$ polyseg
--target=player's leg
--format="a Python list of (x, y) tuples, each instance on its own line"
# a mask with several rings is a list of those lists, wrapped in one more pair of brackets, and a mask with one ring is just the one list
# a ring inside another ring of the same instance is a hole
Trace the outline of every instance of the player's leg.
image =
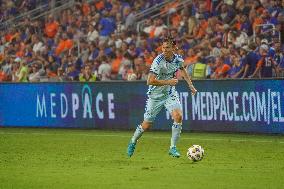
[(175, 147), (180, 137), (180, 135), (182, 128), (182, 113), (181, 109), (174, 109), (171, 114), (174, 122), (173, 123), (172, 127), (172, 131), (171, 146), (169, 147)]
[(131, 139), (132, 144), (133, 143), (136, 143), (139, 138), (141, 137), (144, 132), (145, 131), (152, 127), (153, 123), (153, 122), (148, 121), (144, 120), (142, 123), (143, 124), (138, 125)]
[(136, 146), (136, 144), (138, 140), (142, 135), (144, 132), (145, 131), (147, 130), (152, 126), (153, 122), (146, 121), (144, 120), (141, 125), (138, 125), (128, 145), (127, 151), (127, 155), (130, 157), (132, 156), (135, 150)]
[(179, 97), (177, 93), (174, 93), (174, 94), (170, 96), (165, 105), (167, 109), (171, 114), (173, 120), (172, 131), (171, 143), (169, 153), (171, 155), (174, 157), (180, 157), (180, 153), (178, 151), (176, 147), (176, 145), (180, 137), (180, 135), (182, 128), (182, 108), (181, 104), (179, 100)]
[(148, 130), (152, 126), (156, 116), (160, 111), (162, 109), (164, 102), (165, 101), (157, 100), (156, 100), (149, 98), (146, 103), (146, 106), (144, 116), (144, 122), (143, 120), (142, 124), (138, 125), (128, 145), (127, 154), (130, 158), (133, 155), (138, 139), (143, 135), (144, 131)]
[(180, 157), (180, 154), (177, 149), (176, 145), (180, 137), (181, 132), (182, 128), (182, 111), (179, 109), (174, 109), (171, 114), (174, 121), (174, 122), (172, 126), (172, 132), (171, 143), (169, 153), (171, 155), (174, 157)]

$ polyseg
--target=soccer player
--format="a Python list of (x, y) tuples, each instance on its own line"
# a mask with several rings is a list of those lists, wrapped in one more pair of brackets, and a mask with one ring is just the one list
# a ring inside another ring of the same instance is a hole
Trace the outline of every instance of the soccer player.
[(169, 151), (169, 155), (179, 158), (180, 154), (177, 149), (176, 146), (178, 140), (182, 129), (182, 108), (181, 104), (179, 100), (179, 96), (174, 86), (179, 82), (175, 77), (175, 73), (179, 70), (181, 71), (181, 74), (186, 81), (191, 91), (193, 96), (197, 91), (193, 85), (189, 76), (184, 66), (184, 61), (180, 55), (174, 53), (176, 49), (175, 43), (172, 38), (168, 37), (164, 39), (162, 46), (162, 54), (160, 54), (153, 60), (147, 82), (149, 86), (148, 93), (147, 91), (148, 99), (146, 105), (144, 116), (144, 120), (141, 125), (138, 125), (129, 143), (127, 151), (127, 155), (130, 157), (133, 155), (136, 145), (138, 139), (142, 136), (143, 132), (147, 130), (152, 126), (156, 116), (164, 106), (170, 112), (174, 122), (172, 126), (172, 132), (171, 143)]

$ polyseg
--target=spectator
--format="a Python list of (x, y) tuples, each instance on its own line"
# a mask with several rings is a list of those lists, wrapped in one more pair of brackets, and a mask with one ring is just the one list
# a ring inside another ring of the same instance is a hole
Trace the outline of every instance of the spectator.
[(110, 16), (108, 11), (104, 10), (103, 12), (103, 16), (100, 20), (99, 24), (100, 36), (100, 41), (105, 42), (110, 35), (115, 31), (115, 27), (116, 28), (114, 19), (111, 17)]
[(33, 46), (33, 52), (35, 52), (35, 53), (43, 51), (45, 47), (44, 46), (43, 42), (41, 42), (37, 36), (34, 36), (32, 39), (34, 45)]
[(59, 26), (59, 25), (57, 21), (56, 22), (54, 18), (51, 14), (50, 16), (49, 14), (48, 21), (45, 26), (45, 34), (50, 38), (54, 38), (57, 33)]
[(268, 56), (269, 56), (273, 57), (275, 54), (275, 49), (269, 46), (268, 40), (266, 39), (262, 39), (261, 41), (261, 45), (266, 45), (268, 48)]
[(74, 63), (68, 63), (67, 72), (67, 79), (70, 81), (79, 81), (79, 77), (80, 71), (79, 72), (76, 68), (76, 64)]
[(248, 44), (248, 36), (246, 32), (238, 30), (236, 33), (236, 37), (234, 42), (234, 46), (237, 48), (239, 48), (244, 45)]
[(136, 30), (135, 26), (135, 22), (136, 16), (135, 18), (134, 12), (130, 7), (126, 6), (125, 8), (124, 6), (123, 12), (125, 19), (125, 26), (126, 30), (133, 31), (135, 28)]
[(144, 79), (145, 81), (147, 74), (146, 70), (150, 70), (148, 69), (150, 68), (146, 69), (147, 68), (144, 61), (142, 57), (138, 57), (134, 59), (134, 73), (136, 74), (136, 78), (139, 79), (137, 80)]
[[(52, 80), (78, 80), (80, 71), (83, 66), (89, 65), (94, 72), (99, 72), (99, 67), (107, 69), (111, 66), (112, 72), (112, 79), (127, 79), (127, 75), (134, 74), (137, 80), (146, 79), (153, 56), (160, 52), (161, 39), (169, 34), (176, 39), (178, 48), (176, 52), (184, 56), (186, 65), (196, 62), (197, 54), (202, 55), (201, 63), (208, 62), (207, 57), (211, 57), (206, 67), (211, 68), (213, 73), (217, 70), (222, 71), (219, 65), (210, 62), (222, 56), (223, 63), (231, 68), (230, 72), (219, 75), (215, 73), (211, 76), (223, 78), (228, 76), (235, 77), (236, 71), (244, 70), (241, 74), (243, 79), (254, 73), (257, 63), (260, 58), (259, 46), (264, 44), (269, 46), (268, 54), (277, 64), (277, 69), (280, 73), (283, 66), (278, 49), (276, 54), (278, 36), (282, 34), (283, 18), (282, 7), (274, 1), (270, 3), (266, 1), (239, 0), (235, 2), (230, 0), (222, 1), (192, 1), (188, 7), (184, 7), (181, 1), (166, 3), (162, 9), (166, 14), (146, 20), (145, 24), (140, 24), (141, 33), (134, 32), (136, 23), (136, 13), (152, 6), (156, 3), (165, 2), (160, 0), (150, 1), (96, 1), (88, 3), (84, 0), (75, 6), (62, 11), (56, 19), (50, 15), (46, 18), (41, 18), (34, 20), (27, 18), (23, 20), (20, 27), (0, 31), (1, 38), (0, 47), (0, 62), (2, 69), (7, 76), (8, 80), (16, 80), (15, 71), (20, 72), (18, 63), (10, 56), (15, 56), (25, 60), (27, 64), (31, 65), (35, 62), (39, 61), (43, 63), (47, 73)], [(5, 7), (1, 6), (0, 19), (7, 19), (19, 14), (19, 6), (23, 8), (22, 12), (38, 5), (27, 1), (19, 4), (15, 1), (5, 1)], [(256, 27), (263, 23), (274, 24), (278, 31), (272, 33), (270, 27)], [(253, 38), (258, 45), (246, 50), (244, 48)], [(256, 37), (252, 38), (252, 29), (256, 29)], [(118, 51), (122, 51), (120, 58), (115, 55)], [(173, 14), (169, 21), (167, 17), (168, 13)], [(109, 58), (102, 64), (104, 55)], [(175, 27), (167, 26), (168, 21)], [(124, 65), (124, 60), (132, 62)], [(272, 77), (276, 76), (272, 71)], [(261, 73), (262, 67), (258, 72)], [(184, 55), (183, 51), (188, 53)]]
[(89, 81), (87, 82), (92, 82), (96, 81), (97, 78), (96, 75), (92, 73), (92, 70), (90, 66), (88, 65), (87, 64), (84, 68), (83, 70), (82, 68), (82, 73), (80, 73), (79, 77), (79, 81), (84, 82)]
[(111, 65), (112, 71), (112, 75), (114, 76), (118, 74), (119, 69), (122, 62), (123, 58), (122, 50), (118, 49), (119, 50), (116, 50), (115, 58), (112, 62)]
[(198, 54), (196, 62), (192, 64), (187, 67), (188, 72), (192, 79), (205, 79), (209, 76), (208, 75), (210, 76), (210, 72), (209, 71), (210, 67), (206, 64), (202, 62), (202, 58), (200, 54), (199, 56)]
[(188, 66), (197, 62), (198, 58), (198, 56), (196, 52), (193, 48), (192, 48), (188, 50), (187, 53), (185, 57), (185, 66)]
[(118, 76), (119, 79), (127, 80), (128, 79), (128, 75), (132, 73), (133, 73), (132, 64), (131, 58), (129, 53), (125, 53), (123, 56), (123, 58), (119, 69)]
[(277, 68), (277, 71), (279, 75), (277, 76), (282, 77), (284, 76), (284, 74), (283, 76), (284, 72), (283, 73), (284, 69), (284, 58), (283, 51), (282, 51), (280, 42), (277, 42), (275, 45), (275, 54), (273, 58), (273, 60), (276, 64)]
[(108, 62), (107, 58), (104, 55), (101, 59), (102, 62), (98, 69), (98, 74), (101, 81), (107, 81), (111, 79), (111, 69), (112, 69), (109, 63)]
[(7, 76), (3, 70), (2, 69), (1, 67), (0, 70), (0, 82), (7, 81)]
[(12, 75), (12, 66), (14, 62), (15, 61), (16, 63), (16, 60), (19, 64), (20, 60), (19, 58), (15, 58), (15, 60), (14, 59), (13, 57), (7, 57), (5, 63), (2, 64), (2, 70), (5, 74), (7, 77), (8, 80), (8, 77)]
[(218, 57), (221, 56), (221, 49), (222, 45), (220, 41), (213, 41), (209, 47), (211, 49), (210, 54), (210, 55), (214, 57)]
[(28, 82), (28, 68), (26, 62), (26, 60), (22, 59), (23, 60), (18, 60), (20, 61), (20, 65), (18, 69), (14, 74), (15, 78), (15, 81), (20, 82)]
[(154, 27), (150, 33), (150, 38), (151, 36), (154, 37), (159, 37), (162, 32), (162, 31), (166, 28), (168, 27), (163, 23), (162, 19), (158, 19), (154, 21)]
[(271, 56), (269, 56), (269, 47), (266, 45), (264, 44), (260, 46), (260, 51), (261, 59), (258, 61), (256, 70), (254, 72), (251, 76), (248, 77), (252, 78), (256, 77), (261, 78), (265, 78), (269, 77), (271, 78), (273, 74), (273, 68), (275, 71), (277, 77), (277, 74), (276, 65)]
[[(241, 78), (239, 77), (243, 74), (244, 68), (244, 63), (245, 65), (244, 59), (239, 56), (237, 56), (233, 55), (232, 58), (232, 66), (228, 73), (228, 77), (231, 78)], [(242, 50), (247, 47), (242, 47), (243, 49), (239, 50), (241, 51), (245, 51), (246, 50)], [(241, 54), (245, 53), (246, 52), (241, 52)]]
[(97, 30), (96, 30), (92, 24), (90, 24), (88, 29), (87, 40), (90, 44), (91, 43), (95, 41), (99, 36), (99, 34)]
[(28, 78), (30, 79), (27, 79), (31, 82), (39, 82), (40, 80), (40, 75), (39, 66), (37, 64), (33, 64), (31, 67), (31, 71)]
[(68, 80), (63, 68), (62, 67), (58, 67), (57, 72), (57, 80), (61, 82), (68, 81)]
[(226, 78), (228, 75), (228, 73), (231, 68), (228, 64), (224, 64), (224, 57), (217, 57), (215, 62), (216, 66), (216, 70), (215, 71), (211, 76), (211, 78), (216, 79)]
[(65, 33), (64, 35), (63, 33), (62, 38), (59, 43), (57, 47), (56, 46), (55, 55), (58, 56), (65, 51), (67, 51), (71, 49), (73, 47), (73, 43), (72, 39), (68, 39), (67, 35)]
[(248, 78), (248, 76), (251, 76), (254, 72), (256, 68), (257, 64), (258, 60), (259, 62), (259, 57), (256, 52), (255, 53), (256, 48), (255, 44), (251, 44), (248, 48), (243, 49), (248, 52), (247, 53), (245, 59), (246, 59), (245, 64), (245, 68), (242, 78)]

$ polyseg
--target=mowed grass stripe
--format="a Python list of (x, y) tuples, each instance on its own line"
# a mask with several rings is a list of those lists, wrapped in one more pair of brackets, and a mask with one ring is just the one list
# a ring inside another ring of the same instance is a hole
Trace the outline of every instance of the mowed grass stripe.
[[(98, 134), (94, 133), (90, 134), (84, 133), (71, 133), (67, 132), (61, 133), (56, 133), (36, 132), (1, 132), (1, 129), (0, 131), (0, 135), (39, 135), (46, 136), (44, 135), (51, 136), (64, 136), (68, 135), (73, 136), (78, 136), (97, 137), (113, 137), (130, 138), (132, 134), (128, 135), (122, 135), (120, 131), (116, 134)], [(245, 139), (233, 139), (229, 137), (223, 138), (219, 136), (215, 136), (218, 138), (210, 138), (191, 136), (193, 137), (187, 137), (186, 135), (190, 134), (191, 135), (192, 133), (185, 132), (187, 133), (181, 133), (185, 135), (185, 136), (181, 136), (182, 140), (195, 140), (214, 141), (221, 141), (240, 142), (246, 142), (265, 143), (273, 143), (273, 142), (277, 143), (284, 144), (284, 141), (279, 141), (278, 139), (272, 140), (261, 140), (257, 138)], [(144, 138), (157, 139), (169, 139), (170, 136), (154, 136), (150, 135), (150, 136), (146, 134), (142, 137)], [(248, 134), (246, 135), (242, 135), (245, 136), (253, 137)], [(196, 134), (201, 134), (199, 133), (193, 133), (193, 135)], [(274, 137), (278, 137), (280, 136), (276, 136)], [(98, 131), (101, 132), (101, 131), (102, 130)], [(211, 134), (214, 135), (214, 133)]]

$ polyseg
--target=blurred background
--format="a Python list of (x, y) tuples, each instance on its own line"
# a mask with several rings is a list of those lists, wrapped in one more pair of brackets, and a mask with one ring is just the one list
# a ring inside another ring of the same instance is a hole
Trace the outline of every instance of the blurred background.
[[(278, 0), (188, 0), (178, 0), (174, 1), (166, 0), (59, 0), (1, 0), (0, 5), (0, 81), (9, 82), (83, 81), (130, 80), (146, 80), (152, 61), (161, 51), (161, 40), (170, 34), (176, 40), (177, 46), (176, 53), (183, 55), (189, 74), (195, 79), (256, 78), (284, 77), (283, 43), (284, 1)], [(180, 78), (178, 72), (176, 77)]]

